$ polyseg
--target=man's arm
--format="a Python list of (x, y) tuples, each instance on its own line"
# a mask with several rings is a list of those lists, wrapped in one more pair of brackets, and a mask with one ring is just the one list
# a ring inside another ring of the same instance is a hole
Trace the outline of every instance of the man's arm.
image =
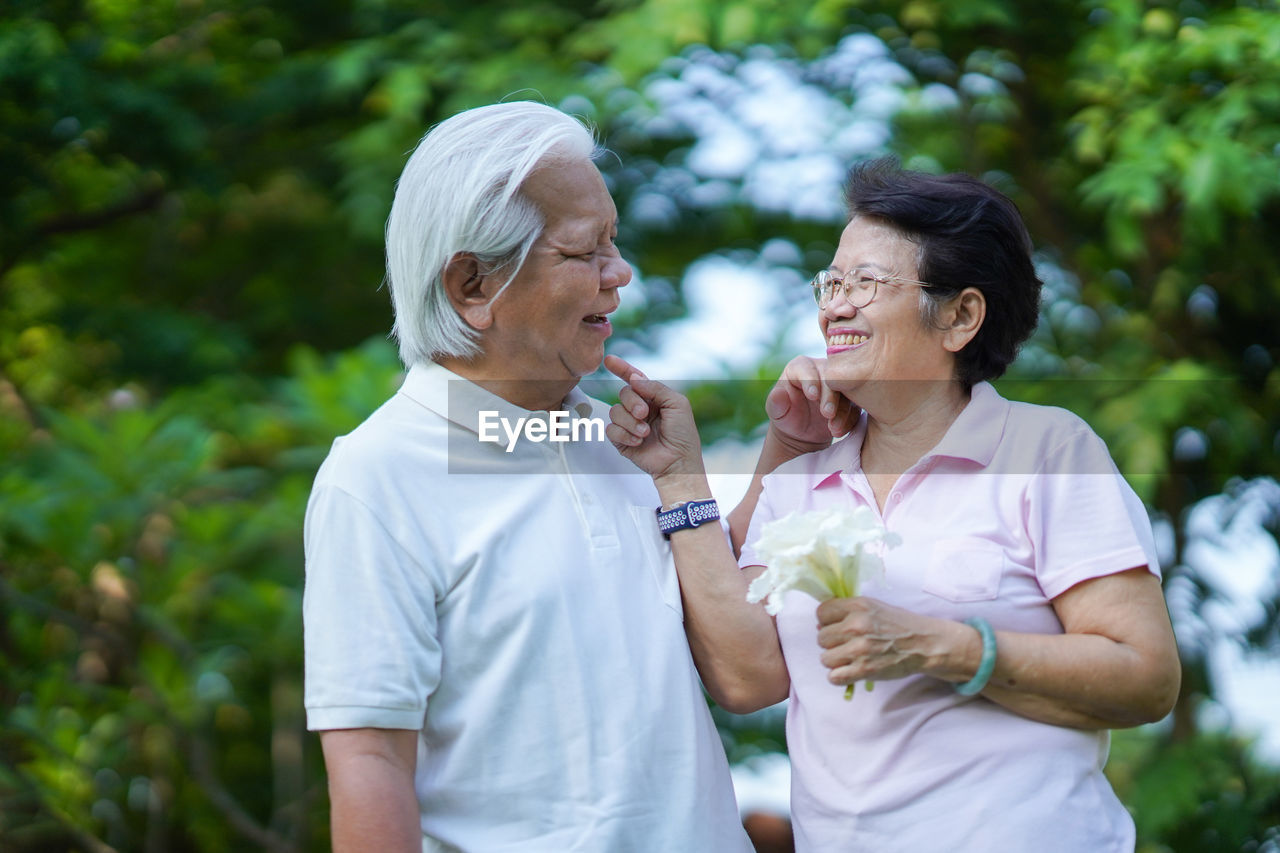
[(328, 774), (331, 811), (332, 850), (338, 853), (422, 853), (422, 833), (414, 784), (418, 731), (361, 728), (323, 731), (319, 734)]
[[(694, 660), (705, 687), (716, 702), (729, 711), (743, 714), (777, 702), (787, 696), (789, 681), (773, 621), (763, 607), (746, 603), (747, 584), (761, 569), (743, 572), (718, 525), (706, 525), (674, 535), (671, 542), (684, 602), (685, 629)], [(650, 474), (663, 505), (712, 497), (701, 454), (701, 446), (688, 400), (660, 383), (650, 381), (623, 360), (611, 355), (604, 360), (607, 368), (628, 382), (611, 412), (612, 423), (606, 431), (620, 452)], [(739, 549), (760, 491), (759, 479), (779, 464), (807, 449), (830, 445), (832, 435), (843, 434), (853, 419), (848, 401), (830, 400), (833, 419), (817, 413), (822, 384), (811, 359), (794, 361), (769, 397), (771, 427), (751, 491), (729, 518), (735, 550)], [(778, 424), (794, 424), (798, 419), (818, 439), (787, 447), (786, 433)], [(789, 374), (798, 363), (801, 376)]]

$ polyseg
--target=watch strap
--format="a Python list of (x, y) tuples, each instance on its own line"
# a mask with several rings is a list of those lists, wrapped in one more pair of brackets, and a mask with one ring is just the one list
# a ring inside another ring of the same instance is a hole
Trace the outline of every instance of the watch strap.
[(664, 538), (669, 539), (671, 534), (680, 530), (695, 528), (706, 523), (719, 520), (720, 516), (717, 502), (713, 499), (683, 502), (665, 510), (659, 506), (655, 511), (659, 528)]

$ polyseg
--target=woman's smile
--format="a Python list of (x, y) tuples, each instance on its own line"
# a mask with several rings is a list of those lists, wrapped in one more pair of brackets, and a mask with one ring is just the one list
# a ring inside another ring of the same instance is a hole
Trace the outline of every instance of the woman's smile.
[(830, 357), (838, 353), (845, 352), (859, 347), (868, 342), (870, 335), (863, 331), (851, 329), (827, 329), (827, 356)]

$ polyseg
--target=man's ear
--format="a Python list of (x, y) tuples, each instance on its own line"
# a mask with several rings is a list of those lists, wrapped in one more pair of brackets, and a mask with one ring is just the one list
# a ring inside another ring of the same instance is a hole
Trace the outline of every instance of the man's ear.
[(442, 278), (445, 291), (453, 308), (468, 325), (480, 332), (492, 324), (491, 297), (486, 286), (488, 275), (474, 255), (467, 253), (457, 253), (446, 264)]
[(985, 298), (981, 291), (972, 287), (965, 289), (948, 303), (943, 313), (944, 347), (951, 352), (959, 352), (976, 336), (985, 319), (986, 305)]

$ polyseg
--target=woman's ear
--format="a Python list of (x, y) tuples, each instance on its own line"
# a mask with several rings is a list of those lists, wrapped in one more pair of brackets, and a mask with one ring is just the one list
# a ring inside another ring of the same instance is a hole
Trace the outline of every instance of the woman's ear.
[(492, 325), (491, 296), (486, 291), (487, 273), (474, 255), (467, 253), (456, 253), (446, 265), (441, 279), (452, 307), (467, 324), (479, 332)]
[(986, 304), (984, 296), (980, 290), (970, 287), (965, 289), (950, 301), (944, 311), (944, 348), (953, 353), (961, 351), (977, 334), (985, 319)]

